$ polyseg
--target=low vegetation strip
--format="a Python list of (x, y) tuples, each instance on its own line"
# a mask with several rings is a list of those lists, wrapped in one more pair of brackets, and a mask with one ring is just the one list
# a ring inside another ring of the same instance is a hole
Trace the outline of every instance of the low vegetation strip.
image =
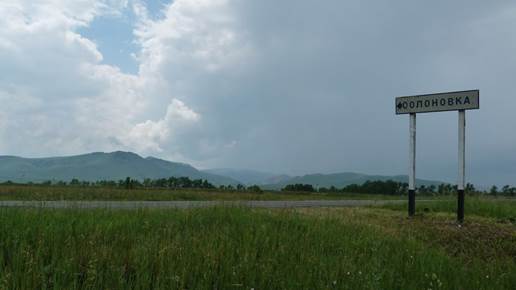
[(75, 208), (79, 209), (104, 208), (129, 209), (150, 208), (179, 208), (183, 209), (192, 208), (199, 208), (220, 206), (229, 207), (271, 208), (296, 208), (319, 207), (351, 207), (358, 206), (381, 205), (389, 203), (401, 203), (404, 201), (398, 200), (298, 200), (290, 200), (278, 201), (274, 200), (268, 201), (256, 201), (252, 200), (246, 201), (32, 201), (14, 200), (12, 201), (0, 201), (0, 207), (24, 207), (47, 208)]
[[(516, 223), (516, 199), (512, 198), (485, 198), (468, 196), (465, 201), (465, 210), (466, 216), (470, 215), (493, 218), (501, 222)], [(416, 209), (418, 213), (422, 214), (435, 212), (440, 213), (456, 213), (457, 201), (453, 199), (446, 199), (439, 202), (419, 201), (416, 202)], [(401, 203), (393, 203), (380, 205), (384, 208), (399, 211), (406, 211), (407, 207), (407, 202)]]
[[(417, 221), (406, 219), (402, 213), (390, 210), (365, 208), (357, 209), (250, 210), (217, 207), (208, 209), (115, 211), (106, 209), (90, 211), (0, 208), (0, 289), (280, 289), (512, 289), (516, 282), (516, 266), (510, 250), (515, 244), (509, 244), (509, 248), (497, 247), (490, 260), (453, 254), (438, 244), (429, 242), (426, 220)], [(508, 236), (514, 235), (514, 229), (503, 224)], [(423, 230), (421, 235), (412, 234), (417, 230)], [(450, 216), (441, 220), (454, 220)]]
[(108, 201), (196, 201), (219, 200), (324, 200), (347, 199), (399, 199), (401, 196), (392, 196), (375, 194), (333, 193), (284, 192), (260, 192), (262, 193), (239, 191), (222, 191), (214, 189), (129, 189), (124, 188), (65, 186), (22, 185), (0, 185), (0, 200), (24, 200), (45, 201), (64, 200), (87, 201), (95, 200)]

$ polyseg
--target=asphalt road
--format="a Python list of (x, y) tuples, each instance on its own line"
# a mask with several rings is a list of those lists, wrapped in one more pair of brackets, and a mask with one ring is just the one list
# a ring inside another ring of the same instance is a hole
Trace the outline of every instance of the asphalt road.
[(182, 209), (212, 207), (216, 206), (231, 207), (268, 208), (301, 208), (324, 207), (353, 207), (373, 205), (380, 205), (392, 203), (403, 203), (405, 200), (307, 200), (303, 201), (0, 201), (0, 207), (14, 207), (37, 208), (78, 208), (82, 209), (99, 208), (127, 209), (150, 208), (173, 208)]

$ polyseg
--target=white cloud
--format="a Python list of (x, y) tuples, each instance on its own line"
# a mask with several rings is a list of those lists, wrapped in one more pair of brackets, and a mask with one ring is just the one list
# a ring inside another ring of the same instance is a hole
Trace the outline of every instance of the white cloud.
[(135, 32), (142, 49), (140, 54), (141, 66), (141, 74), (154, 74), (158, 72), (162, 73), (168, 71), (180, 80), (183, 73), (214, 73), (225, 67), (229, 67), (237, 63), (243, 64), (252, 47), (246, 47), (246, 39), (235, 30), (238, 23), (230, 1), (224, 0), (198, 1), (178, 0), (168, 6), (164, 18), (156, 20), (150, 20), (141, 4), (136, 4), (135, 9), (141, 20)]
[[(90, 151), (123, 149), (136, 151), (143, 154), (151, 154), (162, 151), (162, 143), (172, 143), (175, 127), (197, 122), (201, 116), (172, 96), (164, 96), (159, 79), (152, 76), (123, 74), (117, 67), (102, 64), (102, 56), (95, 43), (76, 32), (77, 27), (88, 26), (94, 18), (109, 14), (117, 14), (128, 5), (128, 1), (13, 1), (0, 5), (0, 63), (2, 63), (0, 84), (1, 118), (8, 121), (2, 123), (2, 137), (1, 150), (13, 154), (27, 155), (72, 154)], [(156, 121), (151, 121), (160, 110), (152, 110), (163, 106), (163, 102), (170, 103), (163, 119)]]
[(168, 107), (164, 118), (158, 121), (154, 121), (148, 120), (144, 122), (136, 124), (129, 132), (127, 135), (122, 137), (123, 142), (136, 150), (146, 152), (162, 152), (163, 150), (160, 145), (166, 142), (173, 141), (174, 128), (180, 127), (184, 129), (184, 128), (200, 120), (200, 115), (189, 108), (181, 101), (175, 98)]
[[(223, 156), (239, 144), (235, 141), (242, 132), (222, 127), (218, 118), (222, 115), (229, 119), (239, 117), (228, 113), (223, 103), (234, 101), (233, 93), (221, 94), (220, 87), (230, 88), (239, 84), (230, 84), (231, 78), (246, 70), (256, 60), (254, 48), (245, 32), (237, 27), (241, 26), (234, 2), (225, 0), (205, 1), (178, 0), (165, 7), (161, 18), (151, 19), (144, 5), (138, 1), (132, 6), (139, 19), (135, 31), (136, 39), (141, 48), (136, 57), (140, 63), (139, 75), (145, 79), (154, 81), (154, 86), (159, 86), (162, 94), (182, 97), (183, 102), (195, 108), (203, 117), (201, 124), (189, 131), (181, 130), (180, 137), (163, 143), (160, 148), (166, 152), (175, 153), (179, 151), (197, 164), (207, 162), (218, 156)], [(249, 98), (243, 94), (241, 98)], [(146, 127), (152, 124), (147, 122)]]
[[(195, 86), (195, 76), (205, 74), (215, 75), (245, 62), (251, 50), (246, 50), (245, 41), (234, 29), (236, 23), (228, 1), (175, 1), (167, 7), (161, 19), (150, 19), (143, 2), (133, 1), (132, 7), (137, 17), (135, 36), (142, 50), (135, 55), (141, 66), (138, 75), (123, 74), (117, 67), (102, 64), (103, 57), (96, 44), (78, 33), (76, 28), (87, 26), (96, 18), (109, 14), (119, 14), (129, 6), (128, 1), (14, 1), (0, 7), (0, 57), (6, 77), (0, 80), (0, 96), (3, 106), (2, 116), (10, 121), (3, 124), (2, 138), (11, 140), (2, 144), (1, 151), (24, 155), (70, 154), (102, 150), (132, 150), (142, 154), (160, 154), (164, 156), (180, 156), (186, 160), (209, 158), (232, 146), (233, 138), (216, 137), (216, 131), (205, 136), (198, 130), (209, 130), (210, 124), (201, 125), (201, 113), (191, 109), (201, 104), (203, 99), (214, 98), (207, 93), (203, 96), (191, 91)], [(181, 102), (175, 96), (182, 96)]]

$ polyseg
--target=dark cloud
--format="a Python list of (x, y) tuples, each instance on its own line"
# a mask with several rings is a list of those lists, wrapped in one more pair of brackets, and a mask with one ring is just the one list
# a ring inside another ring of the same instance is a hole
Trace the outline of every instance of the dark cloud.
[[(236, 140), (238, 144), (229, 151), (211, 153), (220, 156), (208, 162), (207, 166), (228, 166), (254, 168), (295, 173), (345, 171), (391, 174), (407, 172), (408, 116), (394, 116), (394, 96), (466, 89), (481, 89), (481, 110), (468, 112), (467, 143), (469, 174), (475, 183), (508, 182), (507, 175), (516, 178), (516, 171), (508, 165), (504, 176), (483, 178), (482, 168), (491, 155), (501, 158), (516, 153), (516, 136), (510, 133), (510, 127), (516, 125), (511, 115), (516, 105), (511, 93), (516, 60), (513, 52), (516, 47), (515, 37), (510, 32), (516, 23), (516, 8), (511, 2), (457, 1), (397, 1), (393, 2), (335, 1), (247, 1), (229, 4), (226, 12), (232, 20), (212, 29), (229, 30), (239, 39), (226, 48), (231, 52), (245, 50), (248, 58), (232, 63), (214, 73), (202, 73), (201, 69), (181, 69), (173, 60), (163, 74), (171, 83), (180, 79), (183, 85), (178, 91), (187, 96), (187, 103), (202, 113), (205, 129), (197, 137), (220, 143)], [(418, 119), (418, 172), (420, 176), (451, 181), (456, 179), (457, 113), (421, 114)], [(192, 146), (189, 155), (202, 162), (208, 156), (198, 155), (199, 149)]]

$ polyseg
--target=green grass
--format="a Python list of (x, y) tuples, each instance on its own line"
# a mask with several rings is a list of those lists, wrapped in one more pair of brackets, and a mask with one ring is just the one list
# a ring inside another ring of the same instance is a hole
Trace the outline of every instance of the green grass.
[[(465, 212), (466, 218), (469, 215), (493, 218), (503, 221), (516, 223), (516, 199), (512, 198), (484, 198), (467, 196), (465, 199)], [(431, 201), (416, 201), (416, 211), (421, 214), (432, 212), (455, 213), (457, 208), (457, 200), (448, 198), (443, 200)], [(382, 208), (384, 208), (399, 211), (407, 211), (407, 203), (400, 204), (393, 204), (383, 205)]]
[[(256, 210), (233, 208), (218, 208), (187, 210), (82, 210), (9, 209), (0, 207), (0, 289), (513, 289), (516, 284), (516, 249), (515, 228), (511, 225), (480, 221), (457, 228), (451, 215), (444, 215), (406, 219), (403, 212), (373, 208), (354, 209)], [(464, 246), (464, 251), (454, 252), (447, 246), (451, 242)], [(441, 233), (442, 239), (433, 242), (436, 232)], [(489, 251), (478, 252), (478, 247), (490, 247)], [(475, 244), (462, 243), (477, 240)], [(463, 241), (461, 233), (468, 238)]]
[(99, 200), (122, 201), (146, 201), (197, 200), (307, 200), (330, 199), (398, 199), (402, 197), (398, 196), (376, 195), (344, 193), (339, 194), (309, 193), (305, 193), (265, 192), (260, 194), (245, 192), (235, 192), (211, 190), (205, 190), (185, 189), (177, 190), (155, 189), (136, 189), (130, 190), (114, 188), (90, 187), (68, 187), (46, 186), (1, 185), (0, 186), (0, 200), (35, 200), (39, 201), (60, 200)]

